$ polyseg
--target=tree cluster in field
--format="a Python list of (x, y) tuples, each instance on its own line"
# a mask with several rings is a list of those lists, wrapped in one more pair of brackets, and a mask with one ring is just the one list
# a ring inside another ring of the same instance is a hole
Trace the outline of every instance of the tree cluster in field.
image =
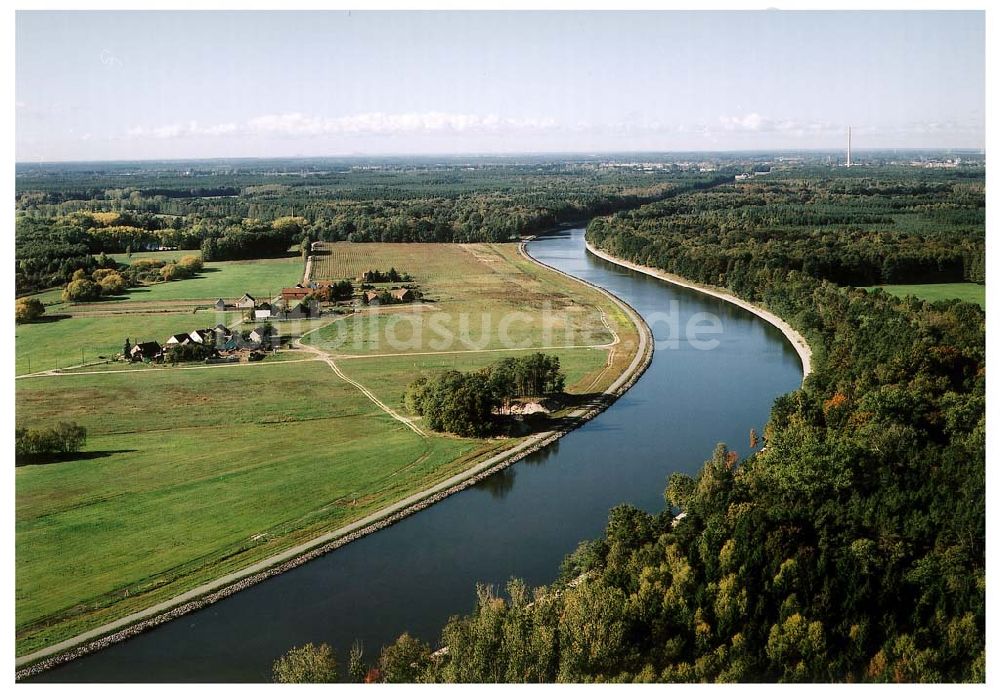
[(183, 344), (176, 344), (167, 348), (164, 353), (164, 358), (167, 363), (174, 365), (179, 363), (196, 362), (200, 362), (212, 357), (217, 353), (216, 347), (209, 343), (188, 342)]
[(348, 280), (342, 280), (325, 285), (322, 285), (313, 290), (308, 298), (323, 302), (334, 302), (340, 300), (348, 300), (353, 297), (354, 287), (352, 283)]
[(82, 268), (73, 272), (71, 279), (62, 292), (62, 300), (68, 302), (86, 302), (98, 300), (102, 297), (119, 295), (129, 288), (148, 283), (179, 280), (192, 277), (203, 269), (203, 261), (197, 255), (187, 255), (179, 261), (169, 262), (153, 259), (138, 259), (128, 266), (122, 267), (110, 258), (100, 260), (110, 266), (98, 268), (89, 272)]
[(911, 284), (971, 281), (981, 283), (985, 280), (985, 196), (983, 179), (923, 180), (924, 174), (902, 171), (891, 175), (888, 179), (795, 179), (792, 174), (681, 195), (634, 211), (590, 222), (587, 238), (609, 252), (705, 283), (733, 288), (740, 293), (749, 293), (754, 271), (763, 267), (798, 271), (843, 285)]
[(402, 299), (397, 297), (392, 294), (393, 289), (374, 289), (370, 284), (362, 284), (361, 289), (375, 291), (377, 295), (370, 301), (367, 295), (363, 294), (360, 299), (363, 305), (368, 305), (374, 303), (381, 305), (386, 305), (407, 303), (414, 299), (418, 299), (422, 298), (422, 292), (417, 289), (412, 287), (408, 289), (412, 295), (412, 299)]
[(73, 273), (71, 280), (62, 291), (62, 300), (66, 302), (84, 302), (96, 300), (103, 296), (112, 296), (121, 294), (128, 286), (127, 279), (118, 271), (116, 263), (113, 268), (102, 268), (96, 269), (88, 274), (85, 270), (79, 269)]
[(497, 412), (509, 404), (512, 399), (523, 397), (542, 397), (563, 392), (565, 382), (558, 357), (539, 353), (522, 357), (502, 359), (480, 370), (468, 372), (449, 371), (433, 376), (420, 376), (408, 386), (404, 397), (407, 410), (422, 417), (429, 428), (436, 431), (448, 432), (467, 437), (484, 437), (496, 433), (500, 425)]
[[(725, 276), (733, 290), (783, 316), (807, 336), (813, 349), (814, 371), (801, 388), (776, 400), (763, 434), (766, 449), (756, 450), (758, 436), (744, 459), (721, 444), (695, 477), (675, 473), (664, 490), (666, 510), (652, 515), (625, 504), (612, 510), (603, 538), (583, 543), (566, 561), (558, 583), (529, 593), (519, 581), (511, 584), (504, 599), (482, 588), (475, 613), (450, 621), (440, 639), (448, 654), (422, 663), (411, 680), (467, 682), (583, 681), (984, 681), (985, 667), (985, 313), (978, 306), (957, 301), (928, 302), (842, 287), (789, 268), (777, 257), (752, 254), (741, 276)], [(654, 205), (637, 216), (624, 215), (595, 227), (601, 245), (639, 263), (657, 263), (676, 242), (671, 218)], [(689, 229), (685, 245), (716, 248), (717, 228)]]
[(61, 422), (53, 427), (42, 427), (38, 428), (20, 427), (15, 428), (15, 459), (20, 462), (28, 462), (49, 457), (63, 456), (76, 453), (85, 445), (87, 433), (85, 428), (73, 422)]
[(360, 277), (360, 281), (364, 284), (387, 283), (399, 283), (412, 281), (412, 277), (407, 273), (400, 273), (393, 267), (384, 272), (377, 269), (365, 271)]
[(172, 281), (192, 278), (204, 269), (204, 261), (198, 255), (185, 255), (179, 260), (166, 261), (161, 259), (147, 258), (136, 259), (123, 269), (122, 273), (126, 276), (129, 286), (135, 286), (145, 283), (156, 283), (162, 281)]
[(35, 298), (20, 298), (15, 300), (15, 323), (19, 324), (35, 322), (43, 316), (45, 312), (44, 304), (39, 300)]

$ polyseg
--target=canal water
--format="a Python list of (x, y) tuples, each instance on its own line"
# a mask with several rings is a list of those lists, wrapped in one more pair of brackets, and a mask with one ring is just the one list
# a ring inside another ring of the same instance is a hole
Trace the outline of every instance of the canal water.
[(606, 411), (552, 445), (481, 483), (389, 527), (306, 564), (148, 632), (34, 677), (34, 681), (124, 682), (268, 682), (273, 661), (293, 645), (327, 642), (337, 650), (343, 668), (351, 643), (360, 639), (371, 662), (382, 647), (406, 630), (436, 646), (441, 628), (451, 615), (472, 611), (477, 581), (502, 587), (512, 576), (534, 585), (547, 584), (557, 576), (561, 560), (582, 540), (600, 536), (610, 507), (627, 502), (653, 512), (664, 508), (662, 493), (671, 472), (696, 473), (719, 441), (745, 454), (751, 427), (761, 432), (775, 397), (798, 387), (802, 377), (800, 359), (779, 331), (753, 315), (724, 302), (612, 265), (586, 252), (582, 228), (541, 237), (528, 245), (530, 254), (541, 261), (604, 288), (630, 304), (648, 321), (657, 344), (651, 365), (636, 385)]

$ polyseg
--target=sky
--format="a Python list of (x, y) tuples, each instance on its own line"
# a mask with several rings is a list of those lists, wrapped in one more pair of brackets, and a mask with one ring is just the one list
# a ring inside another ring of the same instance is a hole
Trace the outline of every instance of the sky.
[(19, 12), (15, 19), (15, 156), (19, 162), (45, 161), (406, 154), (816, 149), (843, 148), (851, 125), (855, 148), (984, 148), (985, 137), (985, 17), (983, 12), (344, 12)]

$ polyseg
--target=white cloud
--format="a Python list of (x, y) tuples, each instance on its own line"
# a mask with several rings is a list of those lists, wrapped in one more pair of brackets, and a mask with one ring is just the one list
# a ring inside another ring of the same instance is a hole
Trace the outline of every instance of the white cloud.
[(137, 126), (127, 130), (127, 136), (133, 138), (169, 139), (188, 136), (260, 135), (299, 136), (317, 136), (371, 134), (381, 135), (427, 133), (498, 133), (548, 130), (558, 126), (553, 119), (499, 117), (495, 115), (483, 115), (437, 112), (409, 113), (391, 113), (373, 112), (337, 117), (323, 117), (293, 112), (257, 116), (242, 124), (231, 122), (202, 127), (196, 122), (170, 124), (152, 128)]
[(824, 121), (803, 121), (787, 118), (773, 118), (753, 112), (738, 116), (719, 116), (719, 125), (716, 130), (732, 133), (767, 133), (788, 135), (798, 137), (824, 135), (838, 133), (846, 129), (846, 125), (839, 125)]
[(201, 133), (205, 135), (224, 135), (236, 133), (239, 127), (234, 123), (230, 122), (228, 123), (224, 123), (211, 126), (201, 130)]
[(133, 127), (128, 130), (126, 135), (131, 138), (173, 139), (184, 136), (215, 136), (235, 133), (239, 127), (234, 123), (226, 123), (203, 127), (199, 126), (197, 122), (193, 120), (185, 124), (181, 123), (169, 124), (151, 128), (140, 126)]
[(408, 113), (394, 113), (371, 112), (339, 117), (316, 117), (295, 112), (260, 116), (252, 119), (247, 124), (248, 130), (253, 133), (301, 136), (355, 134), (434, 133), (488, 133), (548, 129), (557, 126), (553, 119), (524, 119), (485, 115), (438, 112)]
[[(154, 126), (135, 126), (127, 130), (124, 140), (170, 143), (163, 147), (174, 148), (173, 142), (212, 139), (221, 148), (241, 147), (241, 138), (272, 142), (300, 139), (336, 139), (344, 148), (359, 147), (366, 137), (387, 138), (385, 147), (394, 148), (402, 144), (396, 138), (409, 137), (414, 147), (427, 147), (429, 137), (438, 139), (433, 147), (480, 148), (485, 143), (505, 142), (514, 147), (533, 147), (541, 137), (550, 146), (557, 141), (569, 149), (587, 146), (664, 149), (697, 145), (708, 147), (786, 146), (803, 145), (818, 147), (846, 140), (847, 123), (782, 117), (750, 112), (727, 115), (705, 122), (673, 122), (656, 113), (642, 114), (634, 113), (622, 121), (599, 123), (577, 121), (563, 124), (547, 118), (428, 111), (395, 113), (369, 112), (340, 116), (323, 116), (298, 112), (263, 114), (241, 122), (231, 121), (203, 125), (194, 120)], [(966, 123), (947, 120), (890, 124), (853, 123), (856, 144), (895, 143), (903, 139), (927, 141), (981, 133), (982, 125), (972, 118)], [(190, 147), (204, 148), (206, 143), (191, 143)], [(122, 139), (114, 136), (102, 140), (114, 141)]]
[(728, 116), (723, 116), (719, 118), (720, 124), (724, 130), (733, 131), (760, 131), (765, 123), (765, 119), (756, 113), (751, 113), (740, 117)]

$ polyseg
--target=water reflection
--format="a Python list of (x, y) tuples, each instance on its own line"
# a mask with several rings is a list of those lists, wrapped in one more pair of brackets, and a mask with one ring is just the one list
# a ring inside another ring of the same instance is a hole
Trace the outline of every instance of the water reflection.
[(516, 470), (513, 468), (507, 468), (477, 483), (473, 488), (484, 490), (490, 493), (494, 499), (501, 499), (507, 495), (513, 488), (516, 475)]
[(552, 458), (558, 456), (560, 448), (561, 441), (558, 440), (534, 452), (527, 455), (519, 462), (528, 465), (542, 465)]

